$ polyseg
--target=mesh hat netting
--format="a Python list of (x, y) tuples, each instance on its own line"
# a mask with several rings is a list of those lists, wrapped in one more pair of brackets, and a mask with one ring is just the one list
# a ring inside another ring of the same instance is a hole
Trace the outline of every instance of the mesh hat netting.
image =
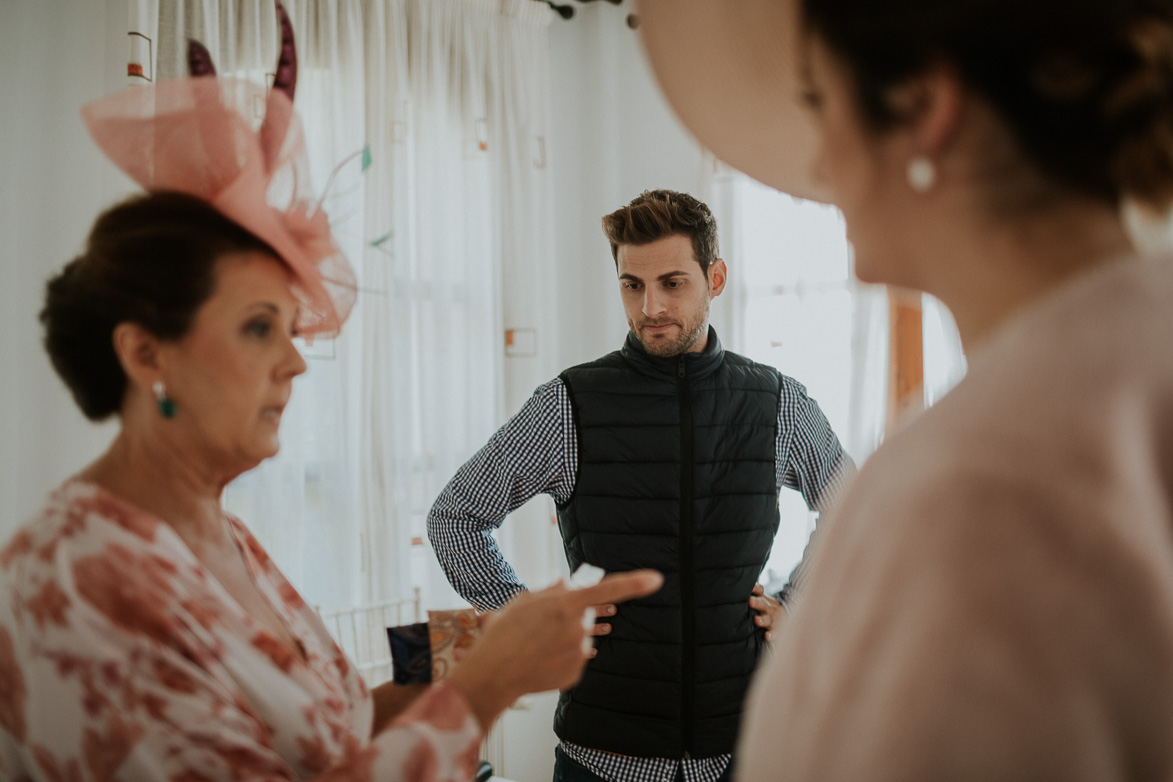
[(189, 54), (192, 71), (201, 75), (131, 88), (84, 105), (81, 113), (93, 139), (111, 161), (147, 191), (180, 191), (200, 198), (268, 244), (293, 273), (293, 290), (301, 302), (297, 330), (304, 336), (336, 336), (354, 305), (357, 289), (354, 271), (333, 239), (327, 216), (311, 189), (304, 135), (292, 102), (297, 70), (287, 18), (278, 3), (283, 43), (277, 78), (271, 90), (241, 79), (216, 76), (203, 47), (193, 42)]

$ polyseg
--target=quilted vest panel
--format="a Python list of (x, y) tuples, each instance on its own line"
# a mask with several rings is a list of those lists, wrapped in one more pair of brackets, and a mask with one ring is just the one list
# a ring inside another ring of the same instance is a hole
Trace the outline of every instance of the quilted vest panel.
[(650, 356), (630, 333), (622, 349), (593, 362), (572, 368), (561, 374), (573, 402), (579, 450), (579, 466), (573, 495), (557, 512), (570, 569), (586, 561), (610, 572), (649, 567), (665, 573), (665, 587), (655, 595), (621, 605), (608, 635), (596, 638), (597, 653), (577, 687), (561, 694), (554, 729), (563, 740), (591, 748), (644, 757), (708, 757), (733, 751), (743, 702), (762, 642), (747, 601), (769, 555), (778, 524), (775, 449), (780, 377), (777, 371), (723, 350), (712, 328), (705, 352), (667, 358)]

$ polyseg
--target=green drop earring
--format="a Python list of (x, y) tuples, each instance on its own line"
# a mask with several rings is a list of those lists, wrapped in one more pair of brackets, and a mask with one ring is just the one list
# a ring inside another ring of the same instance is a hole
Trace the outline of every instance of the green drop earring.
[(175, 417), (177, 410), (175, 402), (167, 396), (163, 382), (157, 379), (152, 386), (157, 402), (157, 406), (160, 414), (165, 418), (170, 419)]

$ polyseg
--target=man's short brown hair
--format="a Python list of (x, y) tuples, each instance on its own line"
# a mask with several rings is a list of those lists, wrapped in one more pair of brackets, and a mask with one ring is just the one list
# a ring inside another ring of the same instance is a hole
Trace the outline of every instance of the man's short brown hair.
[(617, 264), (617, 252), (620, 245), (643, 245), (675, 235), (689, 236), (695, 257), (706, 277), (709, 266), (718, 258), (718, 237), (716, 220), (706, 205), (688, 194), (662, 189), (643, 192), (626, 206), (602, 218), (603, 230), (610, 242), (613, 256)]

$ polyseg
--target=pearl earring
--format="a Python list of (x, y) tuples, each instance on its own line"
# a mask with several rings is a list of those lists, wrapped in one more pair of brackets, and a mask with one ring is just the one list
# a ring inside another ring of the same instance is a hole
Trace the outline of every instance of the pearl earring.
[(153, 383), (152, 389), (155, 395), (159, 412), (164, 418), (170, 419), (175, 417), (177, 410), (175, 402), (166, 395), (165, 386), (161, 380), (158, 380)]
[(924, 155), (915, 155), (910, 159), (907, 170), (907, 177), (909, 185), (914, 192), (922, 194), (930, 191), (934, 186), (936, 179), (936, 168), (932, 161)]

